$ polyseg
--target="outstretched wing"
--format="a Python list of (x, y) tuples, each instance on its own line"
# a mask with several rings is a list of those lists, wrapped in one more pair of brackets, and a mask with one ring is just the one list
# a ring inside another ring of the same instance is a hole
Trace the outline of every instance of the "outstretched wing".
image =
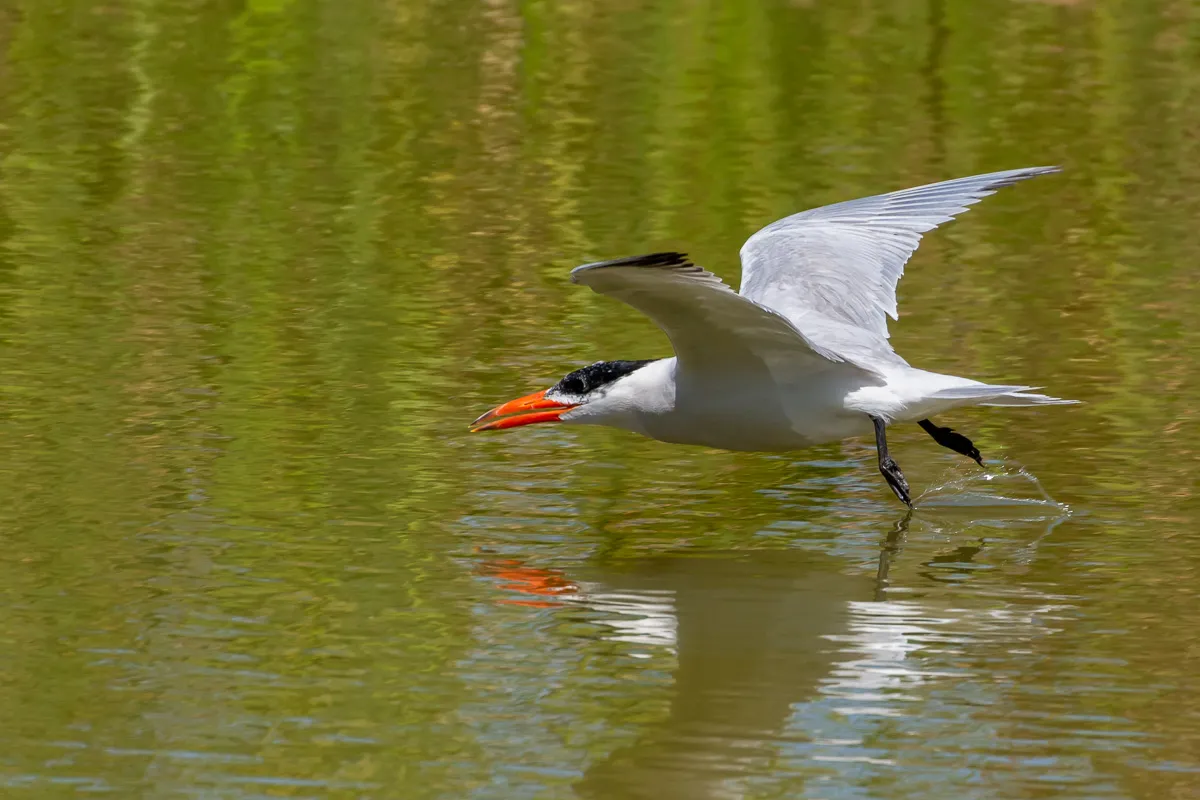
[(681, 369), (691, 373), (733, 377), (747, 368), (787, 369), (790, 373), (823, 371), (832, 368), (855, 369), (838, 356), (812, 344), (788, 319), (738, 294), (716, 276), (691, 263), (683, 253), (666, 252), (583, 265), (571, 271), (571, 281), (591, 287), (595, 291), (622, 301), (646, 315), (666, 334), (675, 351)]
[(962, 178), (816, 208), (776, 221), (752, 235), (741, 248), (742, 278), (741, 295), (786, 317), (816, 345), (838, 352), (837, 338), (857, 341), (862, 348), (878, 350), (889, 336), (886, 317), (897, 319), (896, 285), (924, 233), (951, 219), (996, 190), (1032, 177), (1059, 171), (1057, 166), (1018, 169)]

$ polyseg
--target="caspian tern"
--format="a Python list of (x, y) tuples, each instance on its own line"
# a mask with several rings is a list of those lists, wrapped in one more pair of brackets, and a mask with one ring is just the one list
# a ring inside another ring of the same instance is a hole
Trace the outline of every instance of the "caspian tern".
[(937, 443), (983, 464), (978, 450), (965, 435), (933, 423), (929, 417), (962, 405), (1027, 406), (1076, 403), (1032, 392), (1033, 386), (992, 384), (913, 368), (890, 346), (886, 317), (897, 319), (896, 285), (923, 235), (998, 189), (1035, 176), (1056, 172), (1058, 167), (1034, 167), (967, 177), (816, 208), (773, 222), (751, 236), (741, 248), (742, 279), (740, 293), (675, 251), (581, 265), (570, 272), (571, 281), (627, 303), (649, 317), (668, 337), (676, 356), (654, 360), (598, 362), (570, 373), (553, 386), (498, 406), (472, 422), (472, 431), (498, 430), (545, 422), (605, 425), (633, 431), (660, 441), (742, 451), (788, 451), (868, 433), (873, 426), (880, 471), (899, 500), (912, 508), (909, 485), (887, 449), (886, 426), (915, 420)]

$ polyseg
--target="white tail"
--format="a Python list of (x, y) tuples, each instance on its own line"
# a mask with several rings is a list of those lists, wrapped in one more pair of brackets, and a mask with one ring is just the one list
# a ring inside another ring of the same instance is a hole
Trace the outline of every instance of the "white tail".
[(1047, 405), (1060, 405), (1077, 404), (1082, 401), (1070, 399), (1063, 399), (1041, 394), (1018, 391), (1002, 395), (980, 404), (987, 406), (1008, 406), (1013, 407)]
[(973, 383), (968, 385), (948, 387), (939, 390), (932, 395), (931, 399), (954, 401), (978, 400), (978, 405), (1015, 407), (1024, 406), (1075, 404), (1080, 401), (1057, 398), (1028, 391), (1039, 387), (1012, 385), (992, 385), (980, 383)]

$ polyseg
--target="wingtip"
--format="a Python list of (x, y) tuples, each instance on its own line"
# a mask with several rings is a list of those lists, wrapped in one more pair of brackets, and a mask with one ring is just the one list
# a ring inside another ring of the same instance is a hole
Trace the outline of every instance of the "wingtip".
[(1062, 168), (1057, 165), (1048, 165), (1014, 169), (994, 174), (994, 180), (987, 185), (988, 191), (1003, 188), (1028, 179), (1044, 175), (1062, 172)]
[(686, 267), (692, 264), (685, 253), (674, 251), (659, 252), (627, 257), (605, 261), (584, 264), (571, 269), (570, 278), (573, 283), (579, 283), (578, 275), (586, 271), (610, 267), (651, 267), (674, 268)]
[(1041, 166), (1029, 168), (1031, 176), (1035, 176), (1059, 173), (1063, 172), (1063, 167), (1059, 165), (1047, 165), (1045, 166)]

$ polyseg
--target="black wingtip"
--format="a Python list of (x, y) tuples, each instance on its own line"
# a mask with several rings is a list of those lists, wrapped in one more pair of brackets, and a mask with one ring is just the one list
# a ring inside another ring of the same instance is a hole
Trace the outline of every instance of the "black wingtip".
[(1059, 173), (1063, 171), (1061, 166), (1053, 165), (1015, 169), (1001, 176), (987, 186), (988, 190), (994, 190), (1007, 187), (1031, 178), (1049, 174)]
[(579, 274), (588, 271), (613, 267), (629, 267), (679, 269), (695, 267), (685, 254), (673, 251), (668, 251), (628, 257), (606, 261), (584, 264), (574, 268), (570, 273), (572, 282), (579, 283)]
[(669, 251), (627, 257), (606, 261), (592, 263), (583, 265), (576, 269), (629, 266), (636, 267), (679, 267), (691, 265), (687, 255), (679, 252)]

